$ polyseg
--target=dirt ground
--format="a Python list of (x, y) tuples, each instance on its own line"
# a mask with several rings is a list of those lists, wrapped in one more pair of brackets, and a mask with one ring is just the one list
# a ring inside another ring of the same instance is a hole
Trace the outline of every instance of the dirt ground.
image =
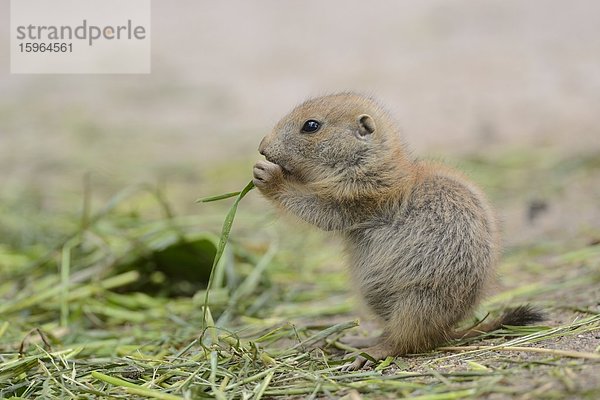
[[(183, 0), (176, 3), (152, 0), (152, 73), (148, 75), (23, 75), (9, 74), (9, 1), (0, 1), (0, 186), (0, 204), (10, 212), (26, 214), (31, 209), (20, 203), (33, 201), (39, 212), (72, 215), (80, 208), (83, 176), (90, 172), (96, 195), (102, 200), (126, 185), (147, 181), (167, 184), (180, 212), (198, 211), (190, 200), (200, 195), (239, 188), (248, 180), (257, 145), (280, 116), (308, 96), (350, 89), (376, 96), (399, 119), (406, 140), (416, 154), (449, 160), (477, 175), (477, 163), (463, 161), (478, 155), (498, 160), (498, 168), (514, 168), (515, 180), (526, 182), (503, 195), (503, 187), (488, 183), (500, 212), (506, 246), (512, 250), (541, 242), (561, 243), (600, 240), (600, 104), (600, 1), (437, 0), (381, 1), (371, 4), (354, 0), (283, 2), (274, 0), (250, 2), (212, 2)], [(569, 348), (593, 351), (600, 344), (597, 331), (570, 339)], [(596, 367), (573, 378), (585, 386), (597, 385)], [(590, 289), (579, 294), (591, 308), (599, 291)], [(561, 173), (561, 161), (569, 168), (578, 173)], [(508, 278), (509, 285), (519, 283), (519, 275)], [(577, 293), (569, 293), (566, 298), (574, 304)], [(519, 154), (515, 164), (505, 158)], [(553, 314), (554, 318), (568, 318), (568, 314)]]

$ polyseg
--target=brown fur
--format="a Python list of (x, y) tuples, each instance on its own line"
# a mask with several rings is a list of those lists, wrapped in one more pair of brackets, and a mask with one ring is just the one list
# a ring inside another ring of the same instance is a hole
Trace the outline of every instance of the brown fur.
[[(282, 119), (261, 143), (258, 151), (267, 158), (254, 166), (254, 183), (261, 192), (277, 206), (324, 230), (337, 231), (342, 235), (349, 255), (351, 277), (365, 302), (383, 323), (383, 332), (374, 345), (364, 350), (376, 359), (428, 350), (446, 341), (470, 334), (454, 331), (454, 326), (468, 315), (480, 300), (493, 274), (498, 255), (499, 243), (496, 220), (487, 200), (476, 186), (459, 173), (447, 167), (414, 159), (401, 140), (397, 126), (384, 110), (371, 99), (352, 93), (343, 93), (307, 100)], [(313, 133), (302, 132), (302, 127), (307, 119), (321, 122), (321, 128)], [(360, 356), (348, 369), (362, 368), (367, 361)], [(479, 328), (487, 330), (499, 328), (500, 319)]]

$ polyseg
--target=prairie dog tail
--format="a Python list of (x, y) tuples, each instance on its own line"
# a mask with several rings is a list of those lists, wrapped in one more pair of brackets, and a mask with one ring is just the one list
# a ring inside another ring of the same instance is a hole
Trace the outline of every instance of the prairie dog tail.
[(538, 322), (543, 321), (545, 318), (542, 312), (528, 305), (525, 305), (505, 310), (501, 316), (489, 322), (479, 324), (466, 330), (456, 331), (451, 335), (452, 339), (462, 339), (475, 337), (488, 332), (496, 330), (506, 325), (515, 326), (523, 326), (532, 324)]

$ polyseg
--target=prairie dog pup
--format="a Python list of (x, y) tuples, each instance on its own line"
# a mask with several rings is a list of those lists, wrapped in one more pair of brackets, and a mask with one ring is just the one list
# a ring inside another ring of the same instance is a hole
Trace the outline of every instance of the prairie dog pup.
[[(375, 359), (429, 350), (453, 338), (477, 335), (475, 331), (455, 331), (454, 326), (467, 316), (479, 302), (489, 281), (493, 276), (499, 248), (499, 241), (495, 215), (481, 191), (461, 174), (447, 167), (414, 159), (401, 140), (398, 127), (383, 109), (372, 99), (353, 93), (341, 93), (307, 100), (286, 115), (260, 143), (259, 152), (266, 157), (254, 165), (254, 185), (275, 205), (324, 230), (340, 232), (349, 255), (351, 278), (368, 307), (383, 322), (383, 333), (364, 350)], [(504, 324), (519, 325), (539, 321), (540, 315), (526, 306), (506, 311), (499, 319), (475, 327), (478, 332), (495, 330)], [(359, 369), (371, 363), (359, 356), (347, 369)]]

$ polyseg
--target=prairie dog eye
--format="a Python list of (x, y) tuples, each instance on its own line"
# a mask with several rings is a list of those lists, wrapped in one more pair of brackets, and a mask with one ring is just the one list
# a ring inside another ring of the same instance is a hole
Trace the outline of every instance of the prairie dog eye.
[(313, 133), (317, 131), (320, 127), (321, 125), (318, 121), (314, 120), (307, 120), (304, 124), (302, 128), (302, 132), (305, 133)]

